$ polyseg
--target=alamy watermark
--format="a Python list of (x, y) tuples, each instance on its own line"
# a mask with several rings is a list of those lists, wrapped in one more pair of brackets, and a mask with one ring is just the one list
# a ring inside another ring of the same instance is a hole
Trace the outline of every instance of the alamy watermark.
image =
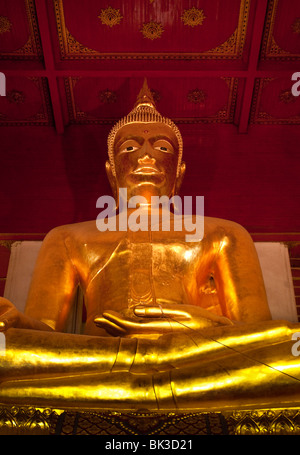
[[(150, 205), (148, 204), (147, 199), (142, 196), (133, 196), (127, 202), (127, 188), (120, 188), (118, 199), (118, 217), (117, 214), (117, 204), (114, 198), (106, 195), (99, 197), (96, 203), (96, 207), (103, 209), (97, 217), (96, 222), (98, 230), (102, 232), (109, 231), (125, 231), (129, 230), (134, 232), (141, 231), (170, 231), (171, 229), (175, 231), (183, 231), (191, 233), (185, 235), (186, 242), (194, 242), (202, 240), (204, 233), (204, 196), (196, 196), (194, 217), (193, 214), (193, 200), (192, 196), (184, 196), (183, 199), (177, 195), (170, 198), (166, 196), (152, 196)], [(136, 209), (130, 212), (128, 216), (128, 209)], [(171, 206), (173, 207), (173, 214), (171, 211)], [(173, 220), (171, 228), (171, 216)]]
[(1, 332), (0, 333), (0, 356), (5, 354), (6, 346), (6, 341), (5, 334)]
[(293, 96), (298, 97), (296, 96), (300, 96), (300, 72), (294, 72), (291, 78), (292, 81), (296, 81), (292, 86), (291, 91)]
[(4, 73), (0, 72), (0, 96), (6, 96), (6, 77)]
[(294, 341), (296, 341), (293, 345), (291, 349), (292, 355), (296, 357), (299, 356), (300, 356), (300, 332), (296, 332), (292, 334), (292, 338), (290, 338)]

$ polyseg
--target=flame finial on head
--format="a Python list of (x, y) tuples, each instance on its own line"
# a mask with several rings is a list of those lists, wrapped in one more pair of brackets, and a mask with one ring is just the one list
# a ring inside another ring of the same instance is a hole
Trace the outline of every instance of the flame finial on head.
[(176, 136), (178, 143), (178, 160), (177, 175), (179, 175), (183, 149), (183, 143), (181, 134), (178, 128), (172, 120), (164, 117), (157, 111), (151, 91), (148, 86), (146, 78), (145, 77), (143, 85), (137, 97), (134, 107), (129, 114), (117, 122), (111, 130), (108, 137), (108, 155), (113, 175), (116, 175), (115, 171), (114, 156), (114, 144), (117, 133), (123, 126), (134, 123), (162, 123), (167, 125), (172, 129)]
[(156, 109), (154, 100), (151, 91), (148, 86), (147, 80), (148, 79), (144, 78), (144, 82), (142, 87), (137, 97), (136, 104), (135, 102), (134, 108), (136, 108), (141, 105), (145, 106), (149, 106), (155, 109)]

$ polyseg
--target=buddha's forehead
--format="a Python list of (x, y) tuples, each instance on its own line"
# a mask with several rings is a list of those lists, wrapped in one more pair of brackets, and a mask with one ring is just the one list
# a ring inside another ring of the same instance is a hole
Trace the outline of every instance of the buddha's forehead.
[(115, 141), (115, 145), (124, 140), (128, 138), (141, 137), (146, 139), (157, 138), (164, 138), (170, 140), (173, 146), (178, 149), (178, 141), (172, 129), (166, 124), (157, 122), (153, 123), (133, 123), (125, 125), (119, 130), (116, 136)]

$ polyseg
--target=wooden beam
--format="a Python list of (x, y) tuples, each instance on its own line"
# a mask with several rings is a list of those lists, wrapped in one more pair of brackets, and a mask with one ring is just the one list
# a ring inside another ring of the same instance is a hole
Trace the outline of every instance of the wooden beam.
[(255, 80), (258, 76), (258, 67), (260, 50), (263, 34), (265, 17), (267, 8), (268, 0), (257, 0), (256, 5), (256, 9), (253, 29), (252, 34), (252, 39), (249, 57), (248, 69), (247, 73), (242, 105), (239, 123), (239, 133), (246, 133), (248, 129), (249, 120), (254, 88)]
[(47, 77), (48, 81), (54, 119), (57, 133), (61, 135), (64, 131), (64, 123), (57, 78), (57, 74), (55, 70), (55, 61), (53, 53), (53, 48), (51, 40), (49, 21), (46, 0), (36, 0), (35, 2), (38, 22), (43, 50), (45, 70), (44, 77)]

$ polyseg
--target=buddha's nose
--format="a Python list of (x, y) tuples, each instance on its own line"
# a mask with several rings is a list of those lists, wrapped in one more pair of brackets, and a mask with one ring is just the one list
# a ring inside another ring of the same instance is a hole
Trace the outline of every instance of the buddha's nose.
[(138, 159), (138, 163), (141, 165), (147, 164), (154, 165), (156, 161), (155, 158), (150, 157), (147, 153), (146, 154), (139, 158)]

